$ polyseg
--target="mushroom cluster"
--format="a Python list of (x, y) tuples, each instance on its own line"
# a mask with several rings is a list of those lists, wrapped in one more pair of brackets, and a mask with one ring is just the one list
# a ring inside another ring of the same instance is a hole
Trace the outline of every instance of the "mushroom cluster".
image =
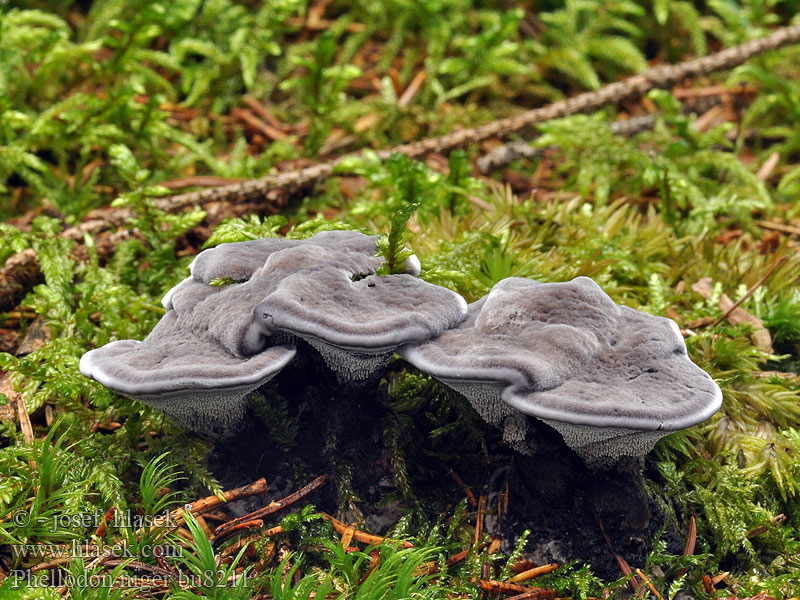
[(342, 379), (364, 380), (388, 362), (398, 345), (425, 341), (458, 324), (466, 314), (466, 303), (459, 294), (419, 279), (419, 262), (410, 259), (405, 274), (378, 276), (376, 271), (384, 261), (376, 255), (375, 237), (349, 231), (327, 231), (306, 240), (264, 239), (222, 245), (199, 253), (190, 267), (191, 275), (169, 291), (161, 301), (167, 313), (143, 341), (119, 340), (86, 353), (80, 360), (80, 372), (112, 390), (157, 408), (183, 427), (214, 437), (231, 434), (246, 412), (248, 394), (274, 377), (295, 357), (297, 338), (307, 340)]
[(298, 338), (312, 346), (342, 381), (365, 380), (385, 366), (396, 351), (413, 365), (467, 397), (484, 420), (502, 428), (505, 441), (521, 452), (528, 451), (529, 417), (537, 418), (556, 429), (570, 447), (587, 460), (644, 455), (661, 436), (703, 421), (720, 408), (721, 394), (714, 381), (688, 358), (684, 341), (674, 322), (615, 304), (592, 280), (582, 277), (563, 283), (544, 283), (512, 277), (497, 283), (488, 295), (468, 306), (459, 294), (419, 279), (419, 261), (409, 260), (406, 274), (377, 276), (383, 258), (376, 256), (375, 237), (348, 231), (329, 231), (305, 240), (267, 239), (222, 245), (199, 254), (190, 267), (191, 276), (170, 290), (163, 299), (166, 314), (144, 341), (119, 340), (82, 356), (80, 372), (111, 389), (155, 407), (186, 428), (212, 435), (229, 434), (245, 413), (248, 394), (275, 376), (296, 355)]

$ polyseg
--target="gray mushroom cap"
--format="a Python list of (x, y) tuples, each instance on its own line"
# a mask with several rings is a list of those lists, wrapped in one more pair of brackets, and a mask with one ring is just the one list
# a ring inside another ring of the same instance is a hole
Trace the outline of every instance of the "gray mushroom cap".
[(286, 277), (303, 273), (308, 277), (314, 277), (317, 270), (326, 265), (332, 265), (355, 274), (373, 273), (380, 263), (380, 258), (356, 252), (338, 251), (315, 245), (304, 245), (287, 248), (272, 253), (261, 268), (256, 269), (244, 282), (218, 286), (207, 285), (190, 277), (180, 283), (165, 296), (164, 304), (179, 315), (182, 325), (192, 330), (199, 336), (220, 344), (236, 357), (245, 357), (261, 351), (275, 341), (254, 318), (253, 309), (258, 303), (275, 290)]
[(252, 309), (270, 288), (270, 277), (258, 271), (251, 279), (241, 284), (234, 284), (218, 287), (206, 285), (193, 280), (183, 281), (171, 295), (171, 312), (175, 313), (182, 327), (207, 341), (219, 345), (236, 358), (245, 358), (262, 351), (271, 343), (268, 337), (253, 319)]
[(171, 310), (174, 308), (172, 300), (174, 296), (177, 292), (183, 288), (192, 284), (195, 280), (190, 276), (189, 276), (168, 290), (162, 299), (161, 303), (165, 310)]
[(363, 379), (388, 360), (397, 347), (406, 343), (426, 340), (459, 323), (466, 316), (466, 303), (457, 293), (405, 274), (400, 275), (355, 277), (354, 270), (328, 264), (313, 270), (302, 271), (282, 280), (274, 292), (255, 307), (254, 314), (267, 332), (288, 331), (308, 341), (320, 351), (330, 367), (342, 376)]
[(213, 436), (228, 434), (243, 416), (247, 405), (246, 396), (276, 375), (295, 355), (295, 348), (288, 344), (272, 346), (257, 354), (246, 358), (236, 358), (218, 344), (180, 325), (178, 315), (170, 310), (143, 341), (129, 340), (116, 341), (84, 354), (80, 361), (80, 370), (83, 375), (100, 383), (109, 389), (142, 402), (163, 412), (180, 426)]
[(313, 245), (341, 252), (350, 252), (373, 256), (376, 252), (375, 243), (377, 236), (369, 236), (358, 232), (333, 230), (321, 232), (309, 238), (300, 240), (279, 238), (269, 238), (223, 244), (203, 251), (193, 260), (190, 266), (191, 275), (195, 280), (208, 284), (215, 279), (227, 276), (235, 281), (244, 281), (250, 278), (254, 272), (262, 267), (266, 261), (273, 253), (299, 246)]
[[(81, 358), (80, 371), (111, 389), (142, 401), (161, 410), (185, 427), (203, 432), (228, 431), (232, 423), (240, 418), (246, 406), (245, 396), (277, 373), (295, 354), (295, 348), (280, 341), (295, 341), (294, 335), (265, 329), (262, 322), (254, 318), (253, 308), (293, 277), (315, 280), (321, 273), (333, 270), (344, 275), (348, 283), (374, 273), (384, 260), (375, 255), (375, 238), (354, 232), (330, 230), (307, 240), (259, 240), (237, 244), (227, 244), (202, 253), (194, 263), (193, 274), (168, 291), (162, 301), (167, 313), (144, 341), (124, 340), (87, 353)], [(367, 364), (376, 369), (375, 353), (362, 357), (356, 350), (351, 358), (362, 367)], [(209, 285), (214, 279), (225, 277), (237, 282), (226, 285)], [(324, 355), (329, 348), (320, 346)], [(319, 290), (325, 296), (329, 290)]]
[(644, 454), (660, 436), (707, 420), (721, 406), (721, 393), (713, 379), (689, 360), (683, 338), (674, 322), (615, 304), (593, 281), (583, 276), (567, 283), (541, 283), (513, 277), (499, 282), (463, 325), (419, 346), (405, 348), (402, 353), (413, 365), (452, 386), (505, 386), (500, 399), (509, 407), (553, 425), (571, 446), (587, 457)]

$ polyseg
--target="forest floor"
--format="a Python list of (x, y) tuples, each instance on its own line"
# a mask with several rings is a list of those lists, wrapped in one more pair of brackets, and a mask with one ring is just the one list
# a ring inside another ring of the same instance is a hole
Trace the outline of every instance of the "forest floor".
[[(800, 596), (800, 127), (800, 20), (796, 1), (516, 0), (499, 6), (468, 0), (314, 0), (137, 0), (0, 3), (0, 598), (517, 598), (790, 598)], [(404, 239), (422, 261), (422, 277), (477, 301), (503, 278), (514, 276), (549, 282), (591, 276), (615, 302), (678, 322), (692, 360), (712, 375), (723, 391), (723, 408), (708, 421), (663, 438), (642, 462), (598, 477), (544, 428), (545, 449), (535, 460), (519, 456), (459, 396), (396, 357), (372, 387), (343, 392), (307, 363), (253, 395), (250, 425), (232, 440), (211, 442), (175, 426), (159, 412), (111, 392), (79, 374), (80, 355), (116, 339), (143, 339), (165, 312), (160, 298), (188, 274), (188, 264), (205, 246), (264, 237), (304, 238), (331, 228), (386, 234), (410, 197), (415, 201)], [(320, 396), (338, 400), (313, 418)], [(313, 393), (296, 382), (319, 382)]]

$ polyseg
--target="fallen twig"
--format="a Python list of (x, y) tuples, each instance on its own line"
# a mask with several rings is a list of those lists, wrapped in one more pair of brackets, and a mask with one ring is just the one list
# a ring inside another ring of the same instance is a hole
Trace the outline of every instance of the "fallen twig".
[(726, 319), (763, 284), (772, 274), (776, 269), (786, 261), (788, 257), (784, 256), (772, 264), (764, 274), (747, 292), (712, 323), (711, 328), (713, 328)]
[(278, 501), (271, 502), (267, 506), (222, 524), (216, 528), (214, 532), (216, 537), (223, 535), (227, 531), (246, 521), (251, 521), (255, 519), (261, 519), (285, 508), (311, 493), (323, 484), (327, 479), (325, 475), (322, 475), (313, 480), (312, 482), (295, 492)]
[(537, 563), (533, 561), (526, 559), (522, 559), (510, 566), (510, 571), (515, 574), (519, 574), (528, 570), (538, 567)]
[(630, 577), (629, 584), (634, 591), (638, 591), (641, 584), (637, 579), (633, 571), (628, 563), (623, 556), (614, 553), (614, 557), (620, 569), (624, 576)]
[(165, 526), (175, 527), (184, 522), (186, 513), (190, 512), (193, 516), (197, 516), (232, 501), (243, 498), (266, 493), (268, 486), (264, 478), (261, 478), (252, 483), (223, 493), (221, 498), (215, 495), (206, 497), (185, 505), (171, 512), (168, 516), (156, 522), (156, 527), (161, 526)]
[(225, 504), (239, 499), (256, 495), (262, 495), (267, 492), (268, 486), (265, 478), (260, 478), (252, 483), (223, 493), (221, 498), (214, 495), (201, 499), (186, 505), (174, 512), (174, 518), (180, 518), (180, 513), (184, 510), (190, 511), (195, 516), (205, 513)]
[(466, 559), (469, 555), (471, 548), (466, 549), (461, 551), (451, 556), (446, 559), (446, 564), (448, 567), (459, 563)]
[(786, 521), (786, 516), (783, 514), (779, 514), (771, 519), (767, 522), (752, 529), (747, 532), (746, 537), (749, 539), (753, 539), (763, 534), (771, 527), (782, 524)]
[(247, 109), (235, 108), (233, 112), (233, 116), (239, 119), (252, 129), (257, 131), (270, 140), (281, 140), (286, 139), (290, 136), (283, 131), (259, 119), (254, 113)]
[(364, 575), (359, 582), (359, 584), (363, 584), (369, 577), (377, 568), (380, 564), (381, 560), (379, 550), (376, 548), (371, 551), (369, 555), (371, 558), (371, 562), (366, 573)]
[(559, 563), (552, 563), (550, 564), (534, 567), (519, 573), (512, 577), (509, 581), (516, 582), (520, 582), (549, 573), (559, 568)]
[(540, 588), (535, 588), (509, 582), (504, 582), (493, 580), (485, 580), (481, 579), (479, 583), (479, 589), (484, 592), (500, 594), (531, 594), (528, 598), (536, 598), (542, 600), (552, 600), (556, 598), (555, 590)]
[(236, 554), (247, 545), (262, 539), (262, 535), (258, 533), (241, 538), (229, 546), (226, 547), (220, 551), (220, 555), (223, 559)]
[[(385, 160), (395, 152), (414, 158), (433, 152), (443, 153), (464, 145), (504, 136), (537, 123), (601, 107), (606, 104), (616, 102), (634, 94), (642, 94), (654, 88), (668, 87), (689, 76), (696, 76), (734, 67), (756, 55), (800, 41), (800, 24), (778, 29), (765, 36), (713, 54), (674, 65), (662, 65), (650, 68), (641, 73), (594, 91), (588, 92), (507, 118), (498, 120), (476, 128), (457, 130), (439, 137), (429, 138), (376, 152), (379, 160)], [(334, 160), (297, 170), (280, 173), (241, 183), (177, 195), (159, 200), (157, 205), (163, 210), (172, 211), (184, 207), (215, 201), (237, 201), (267, 197), (276, 189), (295, 190), (327, 178), (343, 161), (362, 156), (362, 151), (340, 157)]]
[(602, 523), (598, 518), (597, 522), (608, 548), (618, 565), (623, 575), (629, 577), (628, 583), (635, 593), (638, 590), (640, 585), (630, 566), (623, 556), (617, 553), (614, 549), (611, 540), (606, 532)]
[(659, 600), (663, 599), (661, 595), (650, 581), (638, 567), (635, 571), (637, 575), (641, 578), (644, 583)]
[(755, 220), (755, 223), (760, 227), (767, 229), (789, 234), (794, 235), (800, 236), (800, 227), (793, 226), (781, 223), (776, 223), (768, 221), (760, 220)]
[[(522, 158), (533, 159), (545, 153), (550, 147), (532, 147), (529, 141), (519, 140), (507, 143), (493, 149), (481, 157), (477, 161), (478, 170), (485, 175), (518, 159)], [(657, 114), (649, 114), (622, 121), (616, 121), (610, 124), (610, 130), (616, 135), (627, 137), (631, 136), (654, 127), (657, 118)]]
[(763, 181), (768, 180), (779, 163), (781, 156), (779, 152), (773, 151), (757, 172), (756, 176), (758, 180)]
[(462, 488), (469, 503), (473, 507), (478, 507), (478, 501), (475, 496), (470, 487), (466, 483), (453, 469), (448, 466), (448, 473), (453, 480)]
[[(412, 542), (391, 539), (366, 533), (356, 529), (353, 533), (353, 537), (357, 542), (369, 544), (384, 544), (382, 543), (396, 544), (403, 548), (413, 548)], [(331, 522), (335, 530), (342, 535), (348, 530), (348, 526), (327, 513), (321, 512), (322, 517)]]
[(254, 529), (261, 529), (264, 525), (264, 521), (261, 519), (253, 519), (251, 520), (243, 521), (236, 524), (236, 525), (226, 529), (225, 531), (213, 536), (212, 546), (216, 548), (223, 542), (233, 536), (242, 531), (248, 531)]
[[(447, 558), (445, 562), (446, 566), (449, 567), (456, 565), (466, 559), (473, 550), (473, 546), (455, 554)], [(439, 572), (439, 566), (434, 562), (430, 562), (423, 565), (425, 574), (433, 574)], [(493, 554), (491, 547), (495, 540), (491, 542), (485, 541), (478, 547), (478, 551), (483, 550), (486, 546), (490, 546), (489, 554)]]
[(189, 176), (160, 182), (159, 185), (170, 189), (180, 189), (188, 187), (207, 187), (233, 184), (243, 180), (239, 178), (230, 178), (215, 176)]
[(162, 579), (166, 578), (171, 580), (175, 578), (175, 574), (168, 570), (138, 561), (126, 559), (109, 559), (104, 562), (104, 565), (113, 568), (124, 563), (127, 568), (138, 572), (150, 574)]
[(39, 563), (29, 568), (29, 570), (31, 573), (39, 571), (48, 570), (67, 564), (74, 560), (74, 556), (64, 556)]
[[(719, 299), (719, 305), (724, 317), (732, 324), (746, 324), (752, 327), (751, 338), (756, 347), (768, 354), (773, 354), (772, 342), (770, 333), (758, 318), (736, 305), (724, 292)], [(691, 288), (705, 298), (710, 299), (714, 297), (714, 291), (712, 279), (707, 276), (692, 284)], [(716, 318), (711, 324), (712, 328), (721, 321)], [(754, 288), (764, 282), (759, 282)]]
[(751, 375), (756, 378), (762, 379), (777, 378), (789, 383), (797, 384), (800, 383), (800, 375), (794, 373), (790, 373), (778, 371), (752, 371)]

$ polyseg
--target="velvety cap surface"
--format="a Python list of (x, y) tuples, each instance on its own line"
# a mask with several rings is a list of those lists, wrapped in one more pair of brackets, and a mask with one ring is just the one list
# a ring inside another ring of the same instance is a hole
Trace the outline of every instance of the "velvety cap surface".
[(433, 285), (407, 274), (383, 276), (372, 275), (354, 279), (352, 270), (340, 268), (329, 264), (314, 271), (312, 276), (305, 271), (283, 279), (275, 291), (256, 306), (254, 313), (268, 331), (283, 330), (317, 339), (342, 348), (361, 350), (391, 349), (405, 343), (428, 339), (459, 323), (466, 316), (466, 304), (461, 296), (447, 289)]
[(252, 308), (272, 289), (275, 279), (259, 269), (246, 282), (221, 286), (210, 286), (193, 280), (179, 284), (171, 296), (172, 310), (176, 315), (180, 326), (210, 343), (219, 345), (235, 357), (244, 358), (260, 352), (267, 347), (269, 341), (263, 331), (253, 319)]
[[(212, 286), (190, 277), (182, 281), (168, 292), (163, 301), (165, 308), (176, 313), (179, 326), (212, 343), (218, 343), (237, 358), (244, 358), (262, 351), (270, 343), (269, 334), (254, 318), (253, 308), (266, 297), (276, 290), (284, 279), (293, 276), (315, 279), (319, 272), (327, 267), (333, 267), (354, 278), (363, 277), (374, 272), (381, 262), (380, 257), (346, 250), (337, 250), (314, 244), (305, 244), (277, 250), (268, 256), (264, 264), (249, 274), (247, 279), (239, 283)], [(366, 236), (359, 235), (362, 242)]]
[(340, 252), (351, 252), (374, 256), (376, 251), (375, 246), (376, 236), (370, 236), (352, 231), (323, 231), (310, 238), (301, 240), (278, 238), (269, 238), (223, 244), (203, 251), (194, 260), (190, 266), (192, 277), (196, 280), (207, 284), (218, 278), (227, 277), (237, 281), (244, 281), (250, 278), (255, 271), (263, 266), (266, 261), (273, 253), (295, 247), (312, 245)]
[(245, 387), (253, 389), (279, 372), (295, 355), (295, 348), (288, 344), (269, 347), (259, 354), (246, 358), (236, 358), (221, 346), (199, 336), (177, 324), (177, 315), (172, 311), (167, 313), (143, 341), (125, 340), (114, 342), (84, 354), (80, 362), (80, 370), (83, 375), (97, 381), (109, 389), (134, 398), (145, 398), (192, 390), (225, 390)]
[(497, 284), (486, 298), (470, 306), (470, 315), (460, 327), (443, 333), (438, 339), (402, 349), (402, 355), (419, 369), (447, 382), (499, 382), (508, 385), (501, 398), (517, 411), (544, 419), (591, 426), (674, 431), (708, 419), (721, 405), (721, 392), (711, 378), (688, 358), (683, 338), (674, 322), (615, 304), (591, 279), (581, 277), (567, 283), (543, 283), (512, 277)]

